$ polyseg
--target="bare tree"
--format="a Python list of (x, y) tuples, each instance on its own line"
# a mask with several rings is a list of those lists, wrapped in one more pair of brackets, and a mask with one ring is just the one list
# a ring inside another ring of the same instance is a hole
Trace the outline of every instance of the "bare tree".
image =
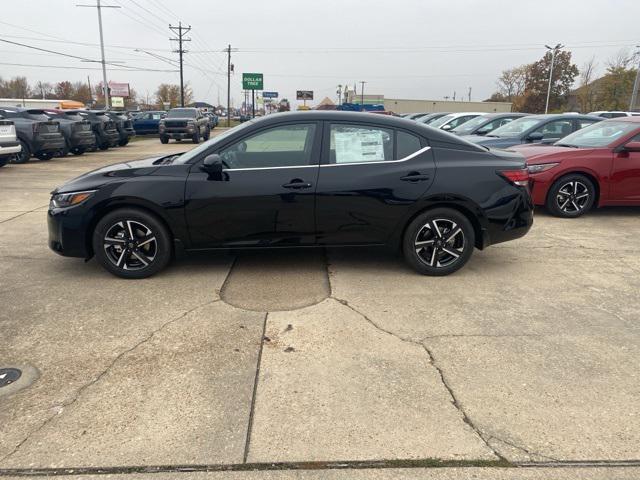
[(593, 83), (597, 66), (595, 60), (595, 56), (592, 56), (590, 60), (584, 63), (580, 71), (578, 94), (578, 101), (582, 112), (585, 113), (592, 111), (594, 108), (596, 94)]

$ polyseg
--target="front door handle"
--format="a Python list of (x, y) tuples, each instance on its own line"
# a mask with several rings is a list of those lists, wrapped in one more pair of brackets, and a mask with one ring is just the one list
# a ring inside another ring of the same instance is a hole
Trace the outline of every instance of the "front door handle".
[(426, 174), (422, 174), (418, 172), (412, 172), (407, 175), (400, 178), (400, 180), (404, 181), (413, 182), (426, 181), (430, 179), (430, 175)]
[(289, 183), (288, 183), (282, 185), (283, 188), (292, 189), (304, 189), (311, 188), (312, 184), (308, 183), (301, 179), (294, 179)]

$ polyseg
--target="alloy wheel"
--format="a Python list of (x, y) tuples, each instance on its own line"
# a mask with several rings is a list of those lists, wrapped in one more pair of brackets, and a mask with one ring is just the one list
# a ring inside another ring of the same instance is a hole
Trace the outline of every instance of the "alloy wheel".
[(570, 214), (574, 214), (582, 211), (588, 203), (590, 199), (590, 193), (588, 187), (582, 182), (576, 180), (565, 183), (560, 187), (556, 196), (556, 202), (559, 209), (563, 212)]
[(156, 237), (153, 231), (141, 222), (134, 220), (124, 220), (116, 223), (110, 227), (104, 237), (103, 242), (105, 253), (110, 262), (117, 267), (123, 270), (141, 270), (149, 266), (155, 259), (158, 252), (158, 245)]
[(448, 267), (456, 262), (462, 255), (466, 245), (466, 241), (464, 233), (461, 227), (454, 220), (439, 218), (430, 221), (419, 229), (414, 241), (414, 248), (419, 259), (424, 263), (431, 267), (440, 268)]

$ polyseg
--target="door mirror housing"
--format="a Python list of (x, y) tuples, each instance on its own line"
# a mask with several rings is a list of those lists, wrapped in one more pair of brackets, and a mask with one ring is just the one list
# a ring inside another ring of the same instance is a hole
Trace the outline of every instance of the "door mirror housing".
[(640, 141), (632, 141), (627, 143), (626, 143), (623, 148), (624, 151), (631, 152), (640, 152)]
[(452, 129), (452, 126), (449, 124), (442, 126), (442, 130), (448, 131)]
[(200, 168), (205, 173), (209, 174), (209, 179), (214, 180), (222, 180), (223, 172), (223, 166), (221, 157), (217, 154), (210, 154), (204, 158), (204, 160)]
[(544, 137), (544, 135), (540, 132), (533, 132), (527, 136), (526, 140), (530, 142), (542, 141)]

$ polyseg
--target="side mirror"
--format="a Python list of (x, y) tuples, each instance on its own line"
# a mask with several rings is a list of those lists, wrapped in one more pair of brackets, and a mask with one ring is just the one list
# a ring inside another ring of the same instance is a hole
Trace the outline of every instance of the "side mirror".
[(451, 130), (452, 128), (453, 127), (449, 124), (442, 126), (441, 129), (447, 131)]
[(218, 154), (211, 154), (206, 156), (200, 168), (205, 173), (209, 174), (209, 179), (214, 180), (222, 180), (223, 168), (222, 160)]
[(640, 152), (640, 141), (630, 141), (624, 145), (623, 150), (629, 152)]
[(532, 142), (542, 141), (544, 137), (544, 135), (540, 132), (534, 132), (530, 134), (529, 134), (526, 139), (527, 141)]

